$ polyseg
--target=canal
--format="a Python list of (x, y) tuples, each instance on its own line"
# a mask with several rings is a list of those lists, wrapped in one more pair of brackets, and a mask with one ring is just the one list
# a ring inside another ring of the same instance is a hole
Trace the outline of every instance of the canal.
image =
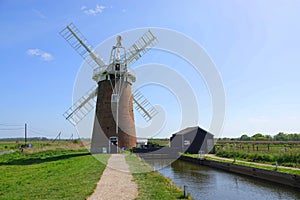
[(187, 162), (177, 160), (170, 165), (166, 164), (168, 161), (149, 160), (149, 163), (162, 174), (167, 177), (171, 178), (174, 183), (182, 189), (183, 185), (188, 185), (188, 191), (194, 199), (203, 199), (207, 200), (222, 199), (222, 200), (229, 199), (249, 200), (250, 199), (268, 199), (272, 200), (277, 199), (287, 200), (294, 199), (300, 199), (300, 192), (292, 188), (277, 184), (255, 179), (250, 177), (235, 174)]

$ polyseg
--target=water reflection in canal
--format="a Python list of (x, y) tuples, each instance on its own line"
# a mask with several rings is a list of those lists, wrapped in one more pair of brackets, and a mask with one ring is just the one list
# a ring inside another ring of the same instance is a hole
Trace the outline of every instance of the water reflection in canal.
[(187, 184), (189, 192), (194, 199), (237, 199), (241, 200), (258, 199), (268, 199), (272, 200), (277, 199), (287, 200), (292, 199), (300, 199), (300, 192), (292, 188), (279, 185), (263, 181), (248, 177), (226, 172), (195, 164), (183, 161), (176, 161), (169, 165), (167, 164), (171, 161), (154, 160), (150, 160), (149, 163), (162, 174), (172, 179), (176, 185), (181, 187)]

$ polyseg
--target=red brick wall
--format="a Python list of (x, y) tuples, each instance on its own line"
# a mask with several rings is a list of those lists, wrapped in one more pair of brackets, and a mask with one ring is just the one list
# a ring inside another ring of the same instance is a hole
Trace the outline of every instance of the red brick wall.
[[(131, 86), (128, 82), (123, 82), (122, 92), (119, 103), (119, 113), (118, 146), (120, 147), (131, 148), (136, 146), (136, 136), (133, 111), (132, 98)], [(114, 116), (116, 116), (116, 103), (111, 102), (112, 89), (111, 84), (114, 86), (114, 80), (110, 82), (109, 80), (99, 81), (98, 88), (98, 93), (96, 107), (96, 113), (95, 120), (98, 120), (102, 130), (106, 136), (108, 138), (116, 135), (116, 124)], [(101, 134), (94, 130), (99, 130), (94, 127), (93, 134), (93, 139), (95, 134)], [(94, 148), (97, 143), (102, 147), (101, 142), (93, 142)]]

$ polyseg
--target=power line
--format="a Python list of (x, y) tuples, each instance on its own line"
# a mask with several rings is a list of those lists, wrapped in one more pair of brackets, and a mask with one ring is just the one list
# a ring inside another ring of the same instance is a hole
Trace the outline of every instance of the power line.
[(28, 128), (30, 132), (31, 133), (32, 133), (36, 135), (47, 137), (51, 137), (53, 136), (46, 135), (43, 133), (36, 131), (35, 131), (30, 128)]
[(14, 124), (16, 123), (0, 123), (0, 125), (4, 125), (13, 126), (22, 126), (22, 124), (20, 123)]
[(6, 130), (4, 131), (10, 130), (8, 131), (13, 130), (23, 130), (25, 128), (1, 128), (0, 130)]
[[(30, 132), (35, 132), (33, 133), (39, 134), (44, 136), (48, 136), (52, 133), (47, 134), (47, 132), (45, 135), (45, 132), (37, 131), (36, 130), (29, 127), (28, 130), (29, 128)], [(57, 134), (56, 132), (55, 134)]]
[(0, 128), (1, 126), (4, 127), (8, 127), (6, 128), (11, 127), (23, 127), (25, 125), (8, 125), (0, 124)]
[(54, 134), (57, 134), (57, 132), (51, 132), (39, 129), (35, 128), (31, 126), (27, 127), (32, 130), (30, 131), (35, 131), (42, 134), (46, 133), (47, 134), (52, 134), (50, 135)]

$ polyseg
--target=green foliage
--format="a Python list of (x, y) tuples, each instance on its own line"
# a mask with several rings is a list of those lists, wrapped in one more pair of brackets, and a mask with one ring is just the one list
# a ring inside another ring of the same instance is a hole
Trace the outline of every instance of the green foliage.
[[(282, 165), (297, 167), (300, 167), (300, 150), (296, 149), (289, 150), (289, 152), (281, 151), (277, 149), (277, 151), (267, 152), (269, 151), (257, 151), (250, 148), (252, 150), (250, 151), (240, 149), (238, 150), (233, 150), (229, 148), (226, 149), (228, 150), (224, 150), (216, 148), (217, 149), (216, 154), (218, 156), (228, 158), (232, 158), (236, 157), (236, 158), (254, 162), (261, 162), (274, 163), (277, 161)], [(282, 145), (281, 148), (278, 149), (282, 149)], [(261, 148), (262, 144), (260, 147)]]
[(164, 139), (152, 138), (153, 139), (148, 139), (148, 145), (161, 146), (168, 146), (169, 144), (169, 140), (170, 142), (169, 138)]
[(18, 145), (14, 142), (0, 142), (0, 152), (2, 152), (12, 150), (16, 150), (18, 149)]
[(73, 141), (74, 144), (79, 144), (81, 142), (77, 139), (76, 139), (74, 140)]
[(274, 136), (274, 139), (278, 141), (279, 140), (280, 141), (284, 141), (288, 140), (288, 136), (282, 132), (279, 132), (278, 134)]
[(244, 141), (274, 141), (300, 141), (300, 134), (298, 133), (292, 133), (288, 134), (288, 133), (279, 132), (278, 134), (273, 136), (273, 137), (270, 135), (264, 135), (260, 133), (257, 133), (250, 137), (246, 134), (243, 134), (241, 137), (237, 138), (229, 138), (225, 137), (223, 138), (219, 138), (219, 140), (224, 141), (233, 141), (237, 140)]
[(29, 154), (30, 153), (20, 153), (16, 152), (12, 154), (7, 154), (0, 157), (0, 199), (86, 199), (87, 196), (91, 195), (105, 167), (109, 155), (100, 155), (103, 162), (100, 162), (91, 155), (85, 150), (55, 150)]
[(240, 137), (241, 142), (242, 141), (249, 141), (250, 139), (250, 137), (248, 135), (244, 134)]

